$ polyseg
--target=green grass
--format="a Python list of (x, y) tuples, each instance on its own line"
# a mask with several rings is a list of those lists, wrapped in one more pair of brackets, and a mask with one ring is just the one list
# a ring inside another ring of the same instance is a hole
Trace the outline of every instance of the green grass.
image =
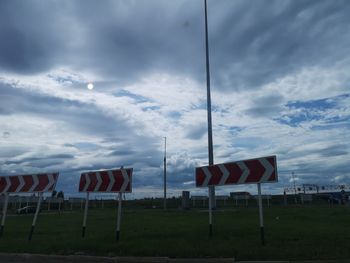
[(258, 208), (240, 208), (215, 212), (213, 219), (214, 234), (213, 238), (208, 238), (208, 212), (197, 210), (186, 211), (174, 210), (165, 211), (152, 209), (123, 209), (120, 242), (115, 242), (116, 210), (110, 208), (89, 210), (85, 240), (81, 238), (82, 212), (78, 211), (61, 214), (40, 214), (31, 243), (27, 239), (33, 216), (13, 216), (7, 217), (4, 235), (0, 240), (0, 252), (22, 252), (56, 254), (68, 254), (81, 253), (93, 255), (124, 256), (158, 256), (181, 257), (234, 257), (238, 260), (263, 260), (342, 259), (350, 258), (350, 208), (342, 206), (329, 208), (325, 206), (291, 206), (286, 208), (277, 206), (264, 209), (266, 240), (266, 246), (260, 245)]

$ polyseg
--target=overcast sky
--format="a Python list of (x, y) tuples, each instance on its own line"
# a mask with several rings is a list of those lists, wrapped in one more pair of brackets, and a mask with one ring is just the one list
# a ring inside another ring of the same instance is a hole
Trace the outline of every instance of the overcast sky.
[[(0, 175), (60, 171), (57, 189), (69, 194), (77, 193), (80, 172), (124, 166), (134, 168), (133, 196), (161, 196), (163, 187), (163, 167), (164, 135), (167, 139), (168, 193), (176, 196), (183, 190), (190, 190), (192, 194), (205, 194), (207, 189), (196, 189), (194, 183), (194, 168), (208, 163), (204, 27), (204, 4), (202, 0), (95, 1), (77, 0), (43, 1), (0, 0)], [(308, 183), (329, 184), (350, 184), (350, 1), (346, 0), (253, 0), (208, 0), (208, 12), (213, 121), (214, 164), (277, 154), (279, 183), (264, 185), (263, 192), (282, 193), (282, 188), (292, 185), (292, 171), (298, 184)], [(255, 185), (218, 187), (217, 194), (243, 190), (256, 192)], [(87, 83), (94, 83), (94, 90), (87, 90)]]

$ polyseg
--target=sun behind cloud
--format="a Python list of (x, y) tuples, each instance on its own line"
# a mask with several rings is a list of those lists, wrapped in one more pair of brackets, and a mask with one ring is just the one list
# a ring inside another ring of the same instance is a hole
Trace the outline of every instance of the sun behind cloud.
[(93, 83), (88, 83), (87, 86), (88, 89), (91, 90), (95, 87), (94, 86)]

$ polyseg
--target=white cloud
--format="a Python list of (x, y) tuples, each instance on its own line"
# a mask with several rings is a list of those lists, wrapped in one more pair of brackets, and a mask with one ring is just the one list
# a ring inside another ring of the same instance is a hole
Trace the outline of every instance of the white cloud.
[[(7, 147), (12, 147), (16, 144), (24, 149), (31, 149), (30, 153), (24, 152), (9, 159), (14, 162), (27, 157), (43, 156), (37, 153), (45, 151), (47, 155), (51, 154), (66, 153), (74, 154), (75, 158), (66, 160), (62, 163), (51, 167), (57, 169), (93, 169), (98, 166), (110, 167), (119, 162), (129, 162), (124, 157), (108, 156), (111, 146), (121, 149), (130, 148), (140, 151), (138, 136), (144, 136), (155, 139), (156, 144), (148, 146), (151, 152), (158, 151), (159, 155), (158, 167), (149, 167), (146, 161), (131, 161), (136, 157), (131, 156), (130, 164), (134, 165), (142, 178), (139, 183), (147, 181), (161, 184), (162, 162), (161, 156), (164, 136), (168, 137), (168, 171), (174, 175), (191, 172), (195, 166), (207, 164), (207, 136), (205, 88), (187, 77), (173, 77), (164, 73), (151, 76), (131, 85), (119, 87), (117, 90), (127, 91), (126, 95), (111, 95), (111, 89), (97, 89), (90, 92), (85, 87), (85, 77), (71, 71), (61, 69), (49, 73), (33, 76), (9, 75), (2, 77), (2, 81), (16, 88), (25, 90), (31, 93), (80, 103), (83, 110), (93, 106), (102, 115), (110, 117), (119, 126), (124, 128), (122, 139), (118, 146), (114, 143), (103, 143), (101, 137), (74, 129), (74, 119), (52, 119), (31, 112), (0, 116), (5, 128), (11, 135), (6, 141)], [(250, 90), (233, 93), (213, 92), (213, 114), (214, 154), (216, 163), (245, 159), (274, 154), (278, 154), (279, 170), (303, 170), (304, 177), (312, 181), (317, 172), (311, 172), (309, 165), (314, 164), (328, 172), (333, 166), (344, 165), (344, 158), (349, 157), (349, 142), (348, 127), (340, 128), (314, 129), (313, 127), (327, 125), (326, 121), (336, 117), (349, 116), (348, 95), (335, 100), (324, 91), (331, 90), (330, 95), (336, 96), (344, 93), (344, 81), (336, 71), (330, 73), (322, 81), (316, 81), (317, 88), (311, 85), (317, 76), (322, 76), (325, 70), (304, 70), (300, 73), (266, 85), (257, 90)], [(291, 101), (306, 101), (321, 98), (330, 98), (326, 101), (337, 105), (329, 109), (287, 108), (287, 103)], [(290, 126), (272, 119), (277, 117), (288, 120), (304, 112), (322, 115), (321, 120), (307, 120), (295, 126)], [(273, 114), (252, 115), (247, 112), (248, 108), (258, 106), (265, 107), (277, 106), (279, 110)], [(340, 144), (344, 146), (345, 152), (335, 152), (343, 156), (322, 157), (322, 152), (326, 149)], [(70, 148), (65, 145), (86, 142), (99, 146), (93, 152), (79, 148)], [(298, 85), (284, 85), (285, 82), (295, 78), (299, 80)], [(5, 166), (2, 170), (11, 170), (24, 164)], [(187, 182), (192, 180), (184, 174), (180, 177)], [(338, 181), (347, 175), (337, 175)], [(192, 185), (178, 184), (186, 188)], [(106, 127), (114, 123), (105, 123)]]
[[(55, 23), (45, 24), (45, 18), (40, 15), (41, 3), (21, 7), (27, 9), (22, 19), (13, 20), (10, 10), (17, 10), (9, 4), (7, 13), (0, 16), (5, 36), (0, 51), (4, 59), (0, 61), (0, 80), (1, 98), (0, 111), (1, 173), (37, 171), (41, 169), (62, 169), (64, 173), (62, 181), (71, 190), (80, 170), (114, 167), (124, 164), (135, 167), (136, 186), (143, 195), (160, 194), (163, 150), (163, 136), (167, 137), (170, 188), (177, 194), (182, 188), (201, 193), (207, 191), (193, 187), (193, 167), (207, 164), (207, 122), (203, 32), (203, 5), (199, 3), (160, 3), (156, 1), (143, 5), (132, 3), (117, 4), (113, 1), (96, 6), (92, 3), (82, 6), (75, 4), (63, 5), (52, 11), (51, 17)], [(270, 191), (277, 190), (290, 179), (290, 172), (295, 170), (300, 183), (322, 180), (329, 181), (346, 182), (350, 176), (345, 168), (350, 157), (349, 130), (350, 103), (348, 74), (350, 67), (348, 37), (347, 9), (321, 1), (301, 3), (273, 1), (266, 10), (266, 2), (252, 5), (249, 1), (223, 2), (213, 5), (209, 3), (211, 76), (214, 155), (216, 163), (277, 154), (281, 183), (265, 187)], [(147, 11), (155, 5), (163, 11), (156, 17)], [(91, 10), (104, 16), (95, 15), (86, 20), (86, 16)], [(217, 188), (219, 193), (227, 193), (231, 188)], [(91, 92), (85, 86), (90, 82), (95, 84)], [(51, 4), (47, 2), (45, 10), (50, 10)], [(243, 190), (244, 186), (233, 188)]]

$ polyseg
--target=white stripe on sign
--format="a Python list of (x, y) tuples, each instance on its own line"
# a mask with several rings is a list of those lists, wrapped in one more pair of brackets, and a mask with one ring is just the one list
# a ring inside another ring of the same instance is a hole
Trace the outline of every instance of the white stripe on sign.
[(15, 191), (15, 192), (19, 192), (23, 187), (25, 184), (25, 180), (24, 182), (23, 176), (18, 176), (18, 177), (20, 183)]
[(108, 171), (108, 175), (110, 180), (110, 182), (106, 190), (108, 192), (110, 192), (115, 182), (114, 175), (113, 177), (113, 173), (112, 171)]
[(34, 175), (32, 176), (33, 180), (33, 184), (31, 188), (30, 187), (29, 192), (34, 191), (34, 190), (39, 184), (39, 182), (38, 175)]
[(86, 172), (85, 176), (85, 180), (86, 180), (84, 189), (83, 190), (83, 191), (87, 191), (87, 190), (89, 186), (91, 181), (90, 182), (90, 178), (88, 174)]
[(219, 185), (223, 185), (225, 184), (227, 179), (228, 179), (230, 173), (229, 172), (226, 168), (224, 164), (219, 164), (218, 166), (222, 173), (223, 173), (219, 183)]
[(270, 163), (266, 158), (261, 158), (263, 159), (259, 159), (260, 163), (264, 166), (265, 170), (265, 171), (260, 181), (260, 182), (264, 182), (268, 181), (269, 178), (274, 170), (273, 166)]
[(43, 190), (43, 192), (45, 192), (49, 190), (53, 185), (55, 183), (54, 179), (53, 174), (47, 174), (48, 180), (49, 181), (47, 185)]
[(246, 180), (249, 175), (250, 171), (246, 165), (244, 161), (240, 161), (238, 162), (237, 163), (237, 164), (241, 170), (242, 171), (242, 175), (240, 177), (238, 181), (239, 184), (245, 183)]
[(120, 192), (125, 192), (127, 186), (129, 182), (129, 178), (127, 173), (125, 169), (121, 169), (122, 174), (124, 178), (124, 181), (121, 187)]
[(11, 185), (10, 179), (7, 175), (5, 178), (6, 182), (6, 188), (2, 191), (6, 193), (10, 187)]
[(206, 177), (205, 178), (204, 182), (203, 182), (202, 186), (206, 186), (208, 185), (210, 180), (212, 176), (212, 175), (209, 170), (208, 167), (202, 167), (203, 172), (204, 172)]
[(98, 171), (96, 174), (97, 182), (96, 186), (94, 190), (95, 191), (99, 191), (100, 187), (102, 183), (102, 179), (100, 174)]

